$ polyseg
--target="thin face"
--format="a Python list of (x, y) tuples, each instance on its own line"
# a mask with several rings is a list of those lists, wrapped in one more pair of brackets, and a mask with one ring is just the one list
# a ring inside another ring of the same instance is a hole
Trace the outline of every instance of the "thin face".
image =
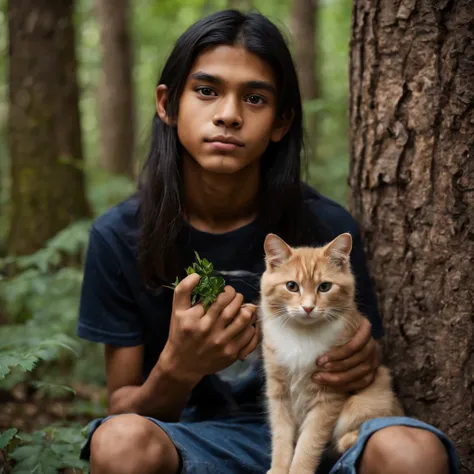
[(258, 163), (270, 140), (277, 141), (281, 139), (285, 132), (283, 128), (276, 125), (277, 105), (276, 83), (270, 66), (255, 55), (241, 47), (221, 45), (203, 52), (197, 59), (190, 72), (180, 100), (177, 124), (177, 131), (179, 139), (186, 152), (203, 168), (213, 173), (231, 174)]

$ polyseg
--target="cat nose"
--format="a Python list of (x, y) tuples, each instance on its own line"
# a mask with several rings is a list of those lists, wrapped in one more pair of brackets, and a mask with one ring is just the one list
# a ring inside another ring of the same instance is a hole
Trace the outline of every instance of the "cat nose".
[(314, 306), (302, 306), (302, 307), (307, 314), (310, 314), (314, 308)]

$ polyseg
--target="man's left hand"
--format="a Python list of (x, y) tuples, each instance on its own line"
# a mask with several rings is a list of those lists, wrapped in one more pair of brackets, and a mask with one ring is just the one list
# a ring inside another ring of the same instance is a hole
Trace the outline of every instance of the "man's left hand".
[(316, 362), (318, 369), (312, 377), (318, 383), (345, 392), (350, 392), (360, 390), (370, 385), (374, 379), (377, 369), (380, 364), (380, 349), (378, 343), (371, 337), (371, 325), (369, 321), (364, 318), (359, 328), (351, 340), (341, 346), (334, 348), (324, 355), (319, 358)]

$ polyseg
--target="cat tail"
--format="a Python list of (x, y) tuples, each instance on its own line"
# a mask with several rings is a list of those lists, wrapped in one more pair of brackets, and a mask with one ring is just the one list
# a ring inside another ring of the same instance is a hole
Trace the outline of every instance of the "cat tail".
[(338, 452), (342, 454), (355, 444), (357, 440), (360, 426), (366, 421), (374, 418), (394, 416), (403, 416), (403, 410), (399, 402), (392, 389), (392, 381), (389, 370), (384, 366), (380, 366), (372, 383), (366, 388), (349, 397), (344, 406), (333, 433), (333, 442)]

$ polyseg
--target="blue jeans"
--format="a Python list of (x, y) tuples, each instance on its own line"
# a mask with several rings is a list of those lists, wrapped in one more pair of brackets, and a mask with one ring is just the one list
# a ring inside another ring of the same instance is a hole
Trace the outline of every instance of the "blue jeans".
[[(262, 416), (251, 414), (197, 422), (188, 422), (166, 423), (152, 418), (148, 418), (166, 432), (177, 448), (181, 461), (181, 474), (265, 474), (270, 467), (270, 435), (268, 426)], [(331, 457), (330, 452), (325, 453), (317, 474), (356, 474), (357, 463), (370, 436), (379, 429), (394, 425), (414, 427), (428, 430), (438, 436), (446, 448), (449, 458), (451, 474), (459, 474), (458, 461), (454, 446), (448, 437), (432, 426), (415, 419), (406, 417), (374, 418), (362, 424), (357, 443), (340, 458)], [(90, 439), (96, 428), (111, 417), (93, 420), (89, 428), (89, 435), (80, 453), (83, 459), (88, 459), (90, 454)]]

